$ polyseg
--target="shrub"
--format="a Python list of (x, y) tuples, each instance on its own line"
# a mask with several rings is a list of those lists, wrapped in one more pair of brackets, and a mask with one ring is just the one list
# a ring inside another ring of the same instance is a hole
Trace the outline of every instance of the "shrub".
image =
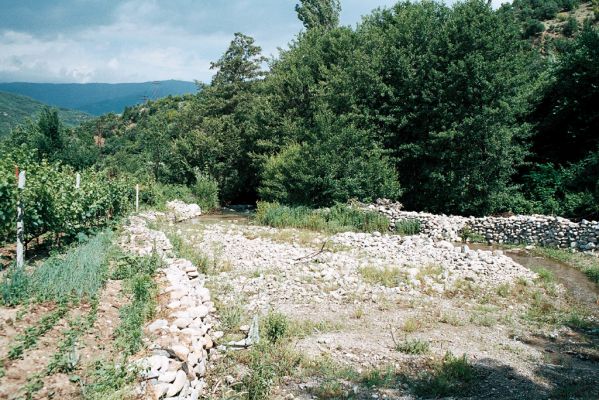
[(264, 323), (264, 331), (267, 339), (273, 344), (278, 342), (286, 336), (289, 326), (289, 322), (286, 316), (281, 313), (269, 312)]
[(541, 21), (534, 19), (529, 19), (526, 23), (524, 29), (524, 38), (529, 38), (533, 36), (536, 36), (541, 33), (545, 31), (545, 26)]
[(359, 272), (365, 282), (372, 284), (378, 284), (389, 288), (398, 287), (402, 283), (407, 281), (407, 276), (406, 272), (397, 267), (391, 267), (379, 268), (372, 266), (368, 266), (359, 269)]
[(575, 17), (571, 16), (567, 19), (567, 20), (562, 29), (562, 32), (565, 36), (570, 37), (574, 35), (578, 30), (579, 26), (578, 22)]
[(219, 203), (218, 192), (219, 194), (218, 184), (216, 180), (207, 174), (199, 172), (196, 172), (196, 182), (191, 188), (192, 191), (196, 198), (196, 202), (200, 205), (202, 212), (208, 212), (219, 207)]

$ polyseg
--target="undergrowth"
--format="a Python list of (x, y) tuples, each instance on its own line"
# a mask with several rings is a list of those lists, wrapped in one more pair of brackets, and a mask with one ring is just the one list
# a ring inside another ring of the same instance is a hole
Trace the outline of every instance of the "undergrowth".
[(346, 205), (339, 204), (327, 209), (313, 209), (306, 207), (292, 207), (281, 205), (278, 203), (258, 202), (255, 219), (260, 224), (270, 226), (277, 228), (297, 228), (330, 233), (335, 233), (349, 231), (374, 232), (374, 231), (385, 232), (389, 229), (389, 219), (379, 213), (360, 210)]

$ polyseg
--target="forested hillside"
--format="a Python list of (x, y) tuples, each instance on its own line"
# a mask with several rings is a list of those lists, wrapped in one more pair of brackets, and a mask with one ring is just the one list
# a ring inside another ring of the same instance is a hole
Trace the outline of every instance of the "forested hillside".
[[(451, 7), (432, 1), (413, 2), (401, 1), (391, 8), (372, 11), (356, 28), (339, 26), (340, 3), (335, 0), (304, 1), (296, 8), (305, 28), (264, 70), (265, 59), (253, 38), (237, 32), (224, 55), (212, 64), (215, 74), (210, 84), (201, 84), (198, 94), (167, 98), (126, 109), (122, 115), (108, 114), (63, 134), (69, 150), (55, 149), (43, 155), (82, 168), (107, 169), (111, 175), (127, 175), (137, 182), (194, 185), (199, 176), (217, 180), (222, 203), (264, 200), (312, 206), (327, 206), (353, 198), (370, 201), (378, 197), (400, 199), (408, 209), (468, 215), (482, 215), (507, 212), (556, 214), (576, 218), (599, 218), (599, 103), (599, 34), (596, 5), (589, 2), (520, 0), (494, 11), (486, 0), (467, 0)], [(585, 20), (553, 27), (555, 34), (549, 35), (549, 26), (530, 31), (532, 22), (557, 18), (564, 13), (575, 13), (583, 6)], [(19, 132), (21, 145), (31, 147), (34, 127)]]
[(73, 84), (25, 83), (0, 83), (0, 91), (8, 92), (27, 96), (52, 106), (79, 110), (94, 115), (99, 115), (111, 112), (121, 113), (125, 107), (142, 103), (148, 99), (152, 100), (170, 95), (180, 95), (196, 92), (196, 85), (192, 82), (171, 80), (153, 82), (112, 84), (102, 83)]
[[(45, 105), (33, 99), (27, 97), (9, 93), (0, 92), (0, 137), (8, 134), (10, 130), (20, 124), (26, 123), (27, 118), (36, 119)], [(67, 126), (75, 126), (85, 121), (92, 119), (90, 115), (79, 111), (64, 109), (58, 109), (60, 120)]]

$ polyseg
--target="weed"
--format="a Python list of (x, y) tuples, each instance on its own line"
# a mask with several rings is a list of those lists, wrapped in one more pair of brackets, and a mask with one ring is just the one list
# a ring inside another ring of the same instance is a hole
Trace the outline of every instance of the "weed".
[(18, 268), (14, 265), (10, 266), (4, 278), (0, 284), (0, 299), (3, 305), (14, 306), (23, 303), (28, 298), (31, 284), (30, 282), (30, 278), (23, 268)]
[(430, 345), (428, 341), (417, 339), (408, 339), (403, 342), (397, 344), (396, 349), (398, 351), (406, 354), (410, 354), (415, 355), (424, 354), (428, 353), (430, 349)]
[(399, 268), (397, 267), (389, 267), (379, 268), (372, 266), (367, 266), (359, 269), (359, 272), (365, 282), (372, 284), (378, 284), (387, 287), (398, 287), (402, 283), (407, 282), (407, 273)]
[(555, 278), (553, 273), (547, 269), (543, 267), (533, 267), (532, 270), (537, 273), (538, 277), (538, 279), (540, 282), (545, 284), (554, 282)]
[(68, 306), (64, 303), (58, 306), (53, 312), (44, 316), (39, 322), (37, 326), (27, 328), (23, 333), (17, 336), (16, 343), (9, 348), (8, 357), (9, 359), (13, 360), (21, 357), (24, 351), (34, 347), (37, 343), (37, 339), (55, 326), (55, 325), (68, 311)]
[(344, 205), (338, 204), (328, 209), (315, 210), (307, 207), (293, 207), (283, 206), (277, 203), (258, 202), (256, 216), (256, 221), (261, 224), (279, 228), (291, 227), (333, 233), (348, 231), (381, 232), (387, 231), (389, 226), (389, 220), (384, 216), (378, 213), (365, 211)]
[(324, 380), (320, 385), (312, 390), (312, 393), (319, 399), (325, 400), (326, 399), (343, 399), (348, 397), (348, 392), (343, 384), (336, 380)]
[(475, 313), (470, 316), (470, 322), (478, 326), (490, 327), (494, 326), (497, 322), (497, 319), (493, 316), (487, 313)]
[(289, 324), (289, 320), (284, 314), (280, 313), (273, 312), (269, 312), (266, 317), (263, 324), (263, 329), (268, 340), (272, 343), (276, 343), (285, 337), (288, 332)]
[(475, 376), (474, 369), (468, 361), (465, 354), (461, 357), (456, 357), (448, 351), (441, 361), (437, 363), (433, 366), (433, 371), (425, 376), (415, 385), (414, 390), (416, 395), (425, 397), (435, 397), (458, 396), (463, 395), (469, 388)]
[(550, 258), (570, 265), (582, 271), (589, 279), (598, 284), (599, 284), (599, 260), (595, 257), (584, 254), (585, 253), (572, 252), (562, 249), (547, 247), (535, 247), (532, 251), (534, 254)]
[(125, 363), (120, 364), (97, 360), (93, 365), (86, 380), (82, 386), (83, 397), (87, 400), (114, 400), (126, 398), (131, 391), (138, 373), (136, 369), (128, 367)]
[(365, 313), (363, 308), (361, 307), (359, 307), (355, 309), (353, 313), (353, 318), (357, 319), (361, 319), (363, 317)]
[(420, 234), (421, 230), (421, 222), (416, 219), (406, 219), (395, 222), (395, 230), (398, 234), (407, 236)]
[(415, 278), (423, 284), (427, 282), (425, 278), (429, 278), (436, 282), (438, 282), (441, 276), (444, 271), (443, 267), (437, 264), (428, 264), (419, 270)]
[(508, 297), (511, 291), (511, 289), (510, 284), (506, 283), (499, 285), (496, 289), (496, 291), (497, 295), (501, 297), (506, 298)]
[(126, 356), (134, 354), (142, 348), (143, 331), (142, 329), (144, 322), (152, 316), (154, 312), (156, 303), (157, 286), (148, 272), (156, 271), (156, 263), (159, 258), (156, 258), (153, 256), (139, 257), (132, 259), (133, 264), (129, 269), (133, 275), (127, 277), (125, 281), (124, 288), (125, 293), (131, 297), (132, 302), (122, 307), (119, 312), (121, 321), (115, 332), (116, 338), (116, 347), (123, 351)]
[(464, 326), (465, 322), (457, 313), (453, 313), (447, 312), (448, 313), (443, 313), (439, 319), (439, 322), (446, 323), (453, 326)]
[(411, 333), (415, 332), (421, 328), (422, 326), (421, 321), (413, 317), (410, 317), (405, 320), (402, 325), (401, 328), (402, 331), (407, 333)]
[(226, 332), (230, 332), (236, 329), (240, 326), (243, 314), (243, 310), (240, 306), (234, 305), (236, 306), (228, 306), (220, 308), (220, 320), (221, 324), (220, 329)]
[(473, 231), (470, 227), (466, 226), (460, 230), (459, 235), (463, 242), (482, 243), (486, 242), (485, 241), (485, 237), (482, 235), (478, 233)]

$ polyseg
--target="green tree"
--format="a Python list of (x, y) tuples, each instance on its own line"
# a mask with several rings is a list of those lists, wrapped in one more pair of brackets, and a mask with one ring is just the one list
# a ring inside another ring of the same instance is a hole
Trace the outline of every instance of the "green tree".
[(307, 30), (318, 28), (331, 29), (337, 27), (339, 23), (339, 17), (341, 10), (341, 8), (339, 0), (300, 0), (300, 4), (297, 4), (295, 8), (299, 18)]
[(261, 48), (254, 44), (253, 38), (238, 32), (234, 34), (234, 38), (223, 56), (217, 61), (212, 63), (210, 68), (217, 71), (212, 80), (212, 85), (215, 86), (247, 83), (263, 76), (263, 72), (260, 65), (267, 60), (261, 54)]
[(38, 128), (40, 136), (38, 140), (37, 147), (41, 155), (52, 159), (56, 154), (62, 150), (63, 146), (63, 140), (62, 138), (63, 128), (56, 109), (52, 109), (48, 107), (44, 107), (41, 112), (38, 121)]

